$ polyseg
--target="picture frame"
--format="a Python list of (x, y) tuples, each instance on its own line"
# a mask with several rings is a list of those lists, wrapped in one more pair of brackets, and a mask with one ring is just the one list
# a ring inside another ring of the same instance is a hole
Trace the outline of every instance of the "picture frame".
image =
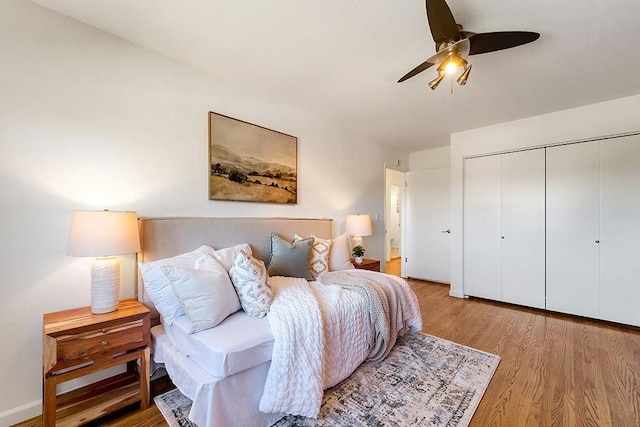
[(287, 204), (297, 204), (297, 137), (213, 112), (209, 112), (209, 200), (217, 200)]

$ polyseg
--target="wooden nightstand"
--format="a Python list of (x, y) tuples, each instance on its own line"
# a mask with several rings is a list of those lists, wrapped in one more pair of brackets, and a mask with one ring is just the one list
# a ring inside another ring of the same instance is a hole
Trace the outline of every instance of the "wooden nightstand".
[(363, 259), (362, 263), (357, 265), (354, 261), (353, 264), (355, 268), (380, 272), (380, 262), (379, 260), (367, 259)]
[[(47, 314), (43, 316), (43, 422), (44, 427), (55, 426), (79, 425), (140, 401), (143, 409), (149, 408), (150, 311), (135, 299), (120, 301), (118, 311), (104, 314), (91, 314), (91, 306)], [(56, 397), (56, 386), (60, 383), (124, 363), (128, 364), (127, 372)], [(136, 359), (140, 359), (139, 377), (135, 372)]]

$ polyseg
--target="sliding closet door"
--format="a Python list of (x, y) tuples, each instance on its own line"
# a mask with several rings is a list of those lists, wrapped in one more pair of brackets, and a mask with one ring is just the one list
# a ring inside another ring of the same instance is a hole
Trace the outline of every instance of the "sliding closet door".
[(464, 293), (468, 295), (497, 300), (501, 300), (501, 156), (489, 156), (480, 158), (466, 159), (464, 166), (464, 247), (463, 257), (464, 269), (463, 283)]
[(547, 239), (546, 252), (546, 307), (550, 310), (598, 318), (599, 309), (599, 142), (591, 142), (546, 148), (546, 177), (547, 181), (546, 218)]
[(640, 326), (640, 151), (640, 136), (627, 137), (601, 141), (600, 182), (601, 195), (600, 262), (600, 318), (607, 320)]
[(544, 148), (502, 155), (502, 207), (502, 301), (538, 308), (545, 308), (545, 153)]

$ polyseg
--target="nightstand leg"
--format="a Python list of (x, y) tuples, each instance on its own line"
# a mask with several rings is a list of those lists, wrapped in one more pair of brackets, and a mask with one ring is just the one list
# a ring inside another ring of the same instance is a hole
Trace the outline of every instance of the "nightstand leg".
[(55, 427), (56, 423), (56, 381), (52, 379), (45, 378), (43, 386), (43, 413), (42, 418), (44, 427)]
[(147, 409), (150, 404), (150, 348), (147, 346), (143, 351), (141, 358), (139, 378), (140, 378), (141, 407), (141, 409)]

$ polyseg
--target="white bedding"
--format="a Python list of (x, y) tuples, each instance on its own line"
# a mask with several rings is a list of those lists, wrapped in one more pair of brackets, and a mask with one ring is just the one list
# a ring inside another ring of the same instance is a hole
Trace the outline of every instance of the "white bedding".
[(361, 295), (365, 299), (364, 312), (369, 313), (367, 330), (373, 330), (373, 337), (369, 341), (369, 352), (367, 360), (376, 361), (383, 360), (389, 353), (395, 344), (398, 337), (408, 332), (418, 332), (422, 327), (421, 315), (416, 297), (406, 282), (394, 276), (371, 271), (353, 269), (344, 271), (328, 272), (322, 276), (322, 283), (326, 285), (332, 284)]
[[(319, 412), (324, 389), (332, 387), (350, 375), (366, 358), (375, 342), (368, 312), (369, 305), (364, 296), (336, 285), (330, 285), (293, 278), (271, 277), (270, 281), (274, 297), (268, 317), (275, 338), (271, 365), (259, 409), (264, 412), (282, 412), (316, 418)], [(404, 297), (398, 308), (400, 322), (394, 325), (396, 333), (403, 333), (410, 329), (414, 331), (421, 329), (421, 319), (415, 296), (408, 287), (397, 286)]]
[(235, 426), (250, 427), (263, 427), (270, 426), (281, 418), (285, 414), (266, 414), (258, 411), (258, 404), (270, 363), (266, 362), (233, 375), (222, 378), (217, 378), (204, 371), (201, 367), (171, 344), (168, 334), (164, 333), (163, 327), (159, 325), (152, 328), (152, 332), (154, 347), (154, 362), (163, 363), (166, 370), (174, 383), (183, 394), (193, 401), (188, 418), (200, 427), (231, 427)]
[(268, 320), (248, 316), (244, 311), (240, 310), (228, 317), (216, 327), (193, 334), (189, 334), (192, 327), (189, 317), (185, 315), (176, 319), (172, 325), (165, 325), (165, 331), (169, 336), (173, 345), (199, 365), (204, 370), (215, 377), (226, 377), (271, 360), (273, 337)]
[[(188, 418), (202, 426), (225, 426), (230, 425), (269, 426), (285, 413), (296, 414), (315, 418), (318, 414), (324, 389), (334, 386), (347, 377), (368, 357), (374, 337), (366, 299), (362, 294), (336, 286), (294, 278), (272, 277), (270, 281), (274, 296), (270, 312), (265, 319), (251, 318), (241, 311), (232, 315), (215, 328), (192, 335), (185, 333), (191, 329), (188, 318), (179, 319), (170, 327), (173, 344), (166, 333), (155, 338), (156, 360), (162, 359), (173, 381), (184, 394), (194, 401)], [(412, 302), (404, 314), (404, 329), (421, 330), (421, 319), (415, 296), (400, 278), (394, 278)], [(247, 318), (249, 323), (259, 322), (247, 328)]]

